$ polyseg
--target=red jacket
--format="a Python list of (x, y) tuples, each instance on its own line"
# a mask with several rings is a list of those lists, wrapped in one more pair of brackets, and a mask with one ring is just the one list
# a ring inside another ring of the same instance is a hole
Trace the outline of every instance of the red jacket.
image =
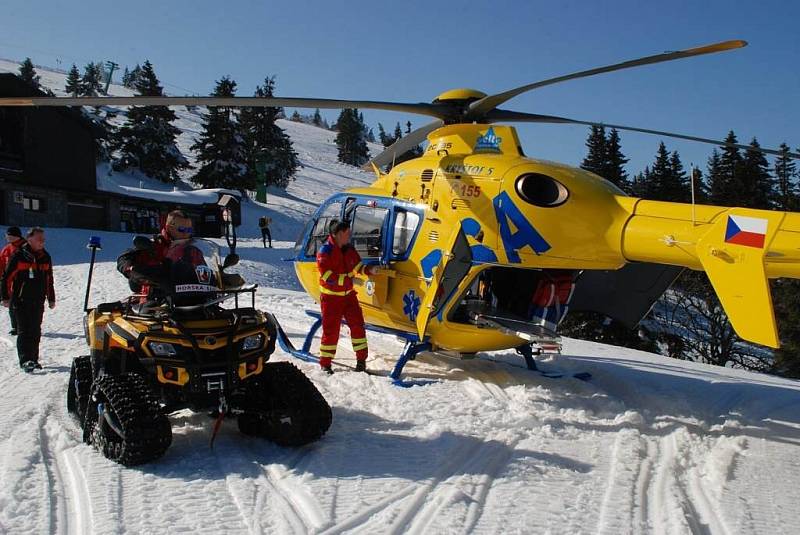
[(351, 244), (340, 248), (336, 246), (333, 236), (329, 236), (327, 240), (318, 251), (316, 259), (318, 269), (320, 273), (320, 289), (322, 294), (341, 296), (347, 295), (353, 291), (353, 279), (356, 275), (365, 273), (366, 267), (362, 262), (359, 254)]
[(9, 300), (13, 303), (43, 303), (46, 298), (51, 304), (55, 302), (51, 257), (47, 251), (43, 249), (37, 252), (33, 251), (28, 244), (25, 244), (11, 256), (3, 273), (0, 289), (3, 300)]
[(0, 251), (0, 274), (4, 273), (7, 265), (10, 258), (18, 249), (22, 247), (26, 242), (23, 238), (19, 238), (13, 242), (9, 243), (3, 247)]
[(153, 244), (152, 248), (139, 250), (135, 249), (130, 249), (124, 252), (117, 260), (117, 268), (131, 283), (131, 289), (137, 293), (147, 295), (150, 293), (151, 288), (145, 277), (136, 276), (133, 272), (136, 268), (154, 268), (162, 266), (171, 242), (169, 235), (165, 229), (162, 229), (161, 233), (153, 238)]

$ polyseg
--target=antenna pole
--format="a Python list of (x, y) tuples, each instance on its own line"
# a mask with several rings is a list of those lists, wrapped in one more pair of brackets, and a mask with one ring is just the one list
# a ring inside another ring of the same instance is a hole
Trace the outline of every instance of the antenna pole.
[(693, 227), (696, 226), (696, 220), (695, 197), (695, 187), (694, 183), (695, 175), (695, 167), (693, 163), (690, 166), (690, 178), (691, 192), (692, 214), (692, 221)]

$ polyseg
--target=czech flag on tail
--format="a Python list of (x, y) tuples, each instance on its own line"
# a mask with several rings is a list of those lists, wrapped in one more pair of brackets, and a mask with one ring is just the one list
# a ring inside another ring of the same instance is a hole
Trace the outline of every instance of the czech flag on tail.
[(764, 219), (742, 216), (729, 215), (727, 222), (725, 242), (728, 243), (758, 248), (763, 248), (767, 232), (768, 220)]

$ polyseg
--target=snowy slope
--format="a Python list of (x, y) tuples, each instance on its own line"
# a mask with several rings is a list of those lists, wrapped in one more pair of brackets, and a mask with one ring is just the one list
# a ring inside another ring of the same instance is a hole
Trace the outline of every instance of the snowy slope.
[[(208, 448), (211, 419), (185, 412), (173, 416), (174, 443), (161, 461), (129, 470), (109, 462), (81, 441), (78, 429), (66, 415), (64, 399), (70, 360), (85, 351), (80, 320), (88, 255), (84, 247), (89, 230), (48, 230), (48, 247), (55, 261), (57, 309), (45, 313), (42, 359), (46, 369), (31, 377), (18, 372), (12, 337), (0, 336), (0, 533), (528, 533), (800, 533), (800, 382), (688, 362), (609, 346), (566, 339), (563, 356), (542, 363), (543, 368), (592, 372), (592, 381), (542, 378), (522, 368), (521, 358), (503, 351), (465, 362), (425, 354), (406, 367), (409, 377), (439, 380), (435, 384), (409, 389), (394, 388), (385, 378), (344, 372), (328, 377), (309, 364), (295, 362), (310, 376), (334, 409), (334, 421), (328, 434), (316, 444), (291, 450), (239, 435), (235, 422), (226, 421), (213, 451)], [(279, 236), (275, 249), (261, 249), (260, 239), (246, 238), (239, 243), (240, 272), (260, 285), (257, 306), (275, 313), (297, 345), (311, 323), (303, 312), (315, 304), (299, 290), (288, 255), (296, 232), (316, 203), (337, 189), (370, 181), (369, 176), (338, 165), (326, 131), (286, 122), (306, 168), (284, 196), (271, 195), (265, 208), (247, 204), (244, 228), (252, 227), (263, 209), (276, 214)], [(111, 301), (127, 294), (126, 282), (115, 272), (115, 255), (130, 243), (130, 234), (101, 233), (104, 249), (99, 253), (91, 302)], [(390, 370), (402, 345), (392, 337), (370, 333), (371, 369)], [(346, 335), (338, 353), (344, 363), (353, 363)], [(273, 359), (291, 359), (279, 349)]]
[[(301, 165), (294, 182), (284, 191), (277, 189), (270, 189), (266, 205), (254, 202), (244, 205), (246, 223), (239, 231), (242, 236), (256, 237), (261, 235), (257, 225), (258, 217), (264, 215), (272, 218), (273, 224), (271, 229), (273, 238), (294, 241), (297, 237), (298, 225), (302, 225), (318, 204), (332, 193), (348, 188), (367, 185), (374, 180), (374, 175), (337, 162), (336, 148), (333, 142), (336, 133), (318, 127), (279, 119), (278, 123), (291, 137)], [(110, 172), (108, 164), (100, 164), (98, 168), (98, 189), (149, 198), (164, 198), (164, 192), (171, 194), (174, 186), (134, 173)], [(176, 143), (191, 165), (195, 165), (194, 155), (190, 149), (202, 130), (203, 109), (188, 109), (184, 107), (174, 107), (178, 119), (173, 123), (181, 132)], [(37, 67), (41, 84), (51, 89), (56, 95), (63, 96), (66, 79), (65, 73)], [(116, 96), (132, 96), (133, 91), (115, 83), (109, 86), (109, 94)], [(19, 64), (12, 61), (0, 59), (0, 72), (18, 73)], [(125, 108), (108, 107), (119, 115), (110, 121), (113, 125), (121, 125), (125, 119)], [(176, 186), (181, 190), (191, 189), (188, 179), (194, 171), (188, 169), (184, 174), (184, 180)], [(383, 148), (378, 145), (369, 144), (370, 151), (375, 155)]]

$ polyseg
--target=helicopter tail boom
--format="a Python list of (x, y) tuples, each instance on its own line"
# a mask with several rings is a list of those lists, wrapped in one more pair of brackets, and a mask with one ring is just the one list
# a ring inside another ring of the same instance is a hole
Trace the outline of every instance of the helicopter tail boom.
[(740, 208), (730, 208), (638, 200), (623, 232), (622, 243), (623, 254), (627, 260), (677, 265), (705, 271), (735, 331), (744, 339), (775, 348), (780, 346), (769, 286), (769, 279), (783, 277), (800, 278), (800, 214)]

